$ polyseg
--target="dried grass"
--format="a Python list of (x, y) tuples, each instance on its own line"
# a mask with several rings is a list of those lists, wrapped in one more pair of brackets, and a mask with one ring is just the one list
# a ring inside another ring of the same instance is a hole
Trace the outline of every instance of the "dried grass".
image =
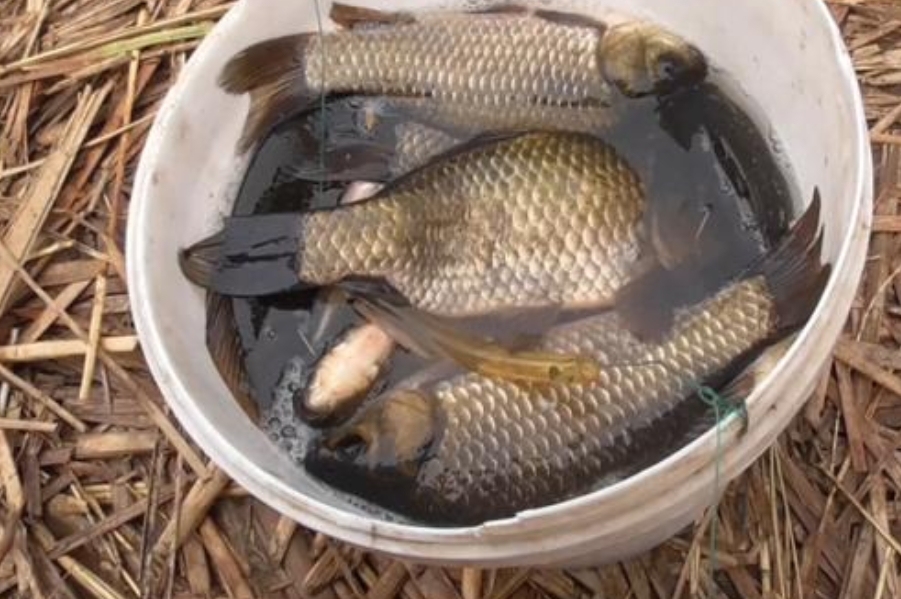
[[(0, 340), (0, 597), (197, 598), (402, 597), (406, 599), (633, 597), (640, 599), (696, 597), (888, 598), (900, 596), (901, 480), (901, 255), (897, 236), (901, 231), (901, 6), (886, 0), (848, 0), (829, 4), (849, 43), (865, 95), (876, 166), (877, 201), (873, 244), (864, 280), (835, 358), (801, 416), (760, 461), (728, 488), (720, 505), (679, 536), (647, 554), (620, 565), (578, 570), (498, 570), (425, 568), (362, 553), (301, 528), (250, 498), (207, 462), (170, 417), (144, 365), (129, 316), (121, 239), (135, 162), (157, 107), (192, 49), (231, 4), (217, 0), (7, 0), (0, 11)], [(711, 551), (709, 535), (716, 522), (718, 545)]]

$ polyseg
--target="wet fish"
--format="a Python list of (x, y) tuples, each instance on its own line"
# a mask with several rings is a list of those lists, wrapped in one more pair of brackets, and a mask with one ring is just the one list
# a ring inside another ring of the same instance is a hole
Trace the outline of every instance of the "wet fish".
[(315, 366), (309, 386), (297, 399), (295, 406), (296, 411), (306, 421), (315, 424), (332, 422), (352, 413), (366, 396), (389, 361), (395, 346), (394, 340), (377, 325), (367, 323), (350, 329), (335, 346), (324, 355)]
[(368, 181), (354, 181), (347, 186), (339, 201), (340, 205), (348, 205), (362, 201), (371, 197), (380, 191), (385, 187), (383, 183)]
[(534, 350), (530, 348), (512, 348), (485, 335), (473, 335), (464, 331), (457, 320), (437, 319), (425, 313), (376, 298), (355, 298), (355, 307), (372, 322), (378, 325), (409, 350), (434, 360), (448, 360), (470, 371), (501, 379), (535, 384), (566, 383), (584, 383), (598, 380), (600, 373), (599, 365), (590, 359), (577, 355)]
[(210, 293), (206, 299), (206, 345), (216, 368), (235, 400), (247, 416), (254, 422), (258, 421), (259, 410), (251, 392), (251, 385), (245, 364), (245, 353), (235, 327), (233, 299)]
[(252, 103), (241, 147), (245, 149), (259, 139), (281, 118), (315, 105), (322, 94), (384, 95), (394, 107), (408, 112), (419, 120), (451, 130), (466, 131), (539, 128), (582, 130), (605, 126), (611, 120), (611, 108), (618, 94), (633, 96), (663, 93), (704, 79), (707, 69), (705, 58), (697, 48), (673, 33), (646, 21), (631, 21), (610, 25), (580, 15), (512, 6), (499, 7), (479, 12), (391, 13), (333, 3), (330, 17), (343, 28), (327, 34), (307, 33), (265, 41), (245, 49), (230, 60), (221, 74), (220, 85), (230, 93), (252, 92)]
[(394, 151), (388, 167), (390, 173), (395, 177), (403, 175), (426, 164), (432, 159), (446, 152), (468, 140), (468, 138), (461, 138), (435, 128), (411, 120), (397, 125), (395, 129), (396, 142)]
[(555, 305), (596, 307), (607, 305), (653, 254), (644, 237), (645, 196), (639, 178), (611, 147), (593, 136), (571, 133), (530, 133), (456, 149), (423, 168), (393, 182), (365, 202), (292, 216), (280, 214), (230, 218), (221, 232), (188, 248), (181, 257), (184, 272), (191, 280), (225, 295), (260, 295), (288, 290), (298, 286), (317, 287), (359, 278), (385, 280), (414, 306), (438, 315), (457, 316), (485, 313), (506, 308), (538, 308)]
[[(322, 425), (339, 421), (353, 412), (364, 399), (389, 361), (395, 347), (395, 341), (376, 324), (366, 323), (354, 327), (344, 333), (338, 342), (317, 361), (307, 387), (295, 399), (295, 412), (310, 424)], [(333, 327), (341, 308), (346, 302), (346, 294), (338, 288), (327, 288), (323, 290), (325, 307), (316, 315), (314, 331), (310, 340), (311, 346), (316, 347), (322, 343), (326, 332)], [(343, 206), (362, 201), (378, 192), (384, 186), (380, 183), (365, 181), (354, 181), (347, 186), (339, 201)]]
[(701, 386), (720, 388), (763, 348), (802, 326), (812, 311), (828, 278), (829, 266), (820, 264), (819, 201), (818, 196), (779, 247), (709, 298), (677, 312), (672, 328), (661, 340), (648, 342), (636, 337), (616, 310), (550, 330), (539, 349), (586, 355), (603, 364), (600, 381), (588, 385), (528, 386), (494, 380), (473, 373), (439, 374), (390, 389), (347, 425), (327, 433), (307, 456), (306, 469), (326, 483), (417, 521), (446, 525), (472, 525), (554, 503), (586, 492), (635, 447), (655, 442), (653, 427), (681, 406), (690, 405)]

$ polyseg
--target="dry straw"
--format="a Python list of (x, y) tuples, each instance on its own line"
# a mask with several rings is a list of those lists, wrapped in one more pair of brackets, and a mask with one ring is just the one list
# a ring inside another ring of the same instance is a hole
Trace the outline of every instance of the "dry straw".
[(844, 335), (815, 393), (797, 421), (747, 474), (727, 487), (718, 508), (660, 548), (623, 564), (576, 570), (496, 570), (428, 568), (363, 554), (299, 527), (248, 497), (202, 457), (169, 415), (146, 369), (129, 316), (122, 233), (135, 164), (157, 106), (200, 38), (229, 7), (229, 2), (190, 0), (6, 0), (0, 4), (0, 243), (0, 380), (0, 597), (113, 599), (142, 597), (291, 599), (305, 597), (434, 599), (624, 597), (659, 599), (693, 597), (886, 599), (901, 596), (898, 549), (901, 532), (901, 352), (901, 258), (898, 235), (901, 230), (901, 7), (894, 1), (850, 0), (829, 4), (850, 46), (865, 95), (877, 173), (876, 226), (866, 274)]

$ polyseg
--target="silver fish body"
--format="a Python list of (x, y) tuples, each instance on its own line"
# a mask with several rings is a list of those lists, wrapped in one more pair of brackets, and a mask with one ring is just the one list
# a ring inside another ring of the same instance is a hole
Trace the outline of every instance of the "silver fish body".
[(401, 176), (426, 164), (434, 158), (450, 150), (466, 140), (454, 136), (442, 130), (413, 121), (397, 124), (395, 128), (395, 135), (396, 139), (394, 151), (388, 169), (392, 176), (396, 177)]
[(678, 36), (646, 21), (636, 21), (610, 26), (581, 16), (512, 6), (485, 12), (388, 13), (334, 3), (331, 18), (346, 27), (325, 35), (303, 34), (262, 42), (236, 55), (224, 69), (220, 83), (233, 93), (254, 92), (245, 142), (252, 143), (285, 112), (302, 109), (323, 94), (348, 94), (382, 96), (422, 120), (453, 131), (510, 130), (549, 128), (577, 131), (602, 128), (613, 119), (612, 107), (618, 94), (635, 96), (663, 92), (699, 81), (706, 76), (706, 60), (696, 48)]

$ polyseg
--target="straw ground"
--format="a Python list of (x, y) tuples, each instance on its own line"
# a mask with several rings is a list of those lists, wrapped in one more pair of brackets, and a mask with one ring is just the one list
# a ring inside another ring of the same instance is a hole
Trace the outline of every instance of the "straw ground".
[[(296, 526), (252, 499), (206, 459), (174, 422), (147, 372), (131, 322), (123, 261), (123, 233), (135, 164), (159, 102), (198, 43), (231, 4), (215, 0), (3, 0), (0, 9), (0, 347), (0, 597), (119, 599), (137, 597), (290, 599), (304, 597), (438, 599), (616, 598), (665, 599), (686, 597), (785, 598), (901, 597), (901, 351), (901, 211), (901, 5), (890, 1), (848, 0), (829, 4), (850, 46), (865, 95), (876, 167), (875, 232), (864, 281), (832, 363), (802, 414), (772, 449), (728, 489), (720, 506), (677, 537), (633, 561), (594, 570), (496, 570), (428, 568), (367, 555)], [(719, 535), (712, 553), (709, 536), (714, 520)]]

